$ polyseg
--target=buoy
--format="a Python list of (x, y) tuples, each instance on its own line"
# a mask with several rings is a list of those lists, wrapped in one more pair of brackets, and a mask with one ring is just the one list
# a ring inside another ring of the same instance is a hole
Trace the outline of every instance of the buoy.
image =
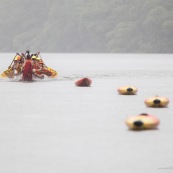
[(117, 90), (119, 94), (124, 95), (135, 95), (137, 93), (138, 89), (136, 87), (132, 86), (124, 86), (117, 89)]
[(169, 103), (169, 99), (165, 97), (156, 96), (154, 97), (149, 98), (144, 101), (146, 105), (146, 106), (151, 107), (166, 107)]
[(87, 78), (83, 78), (75, 82), (75, 85), (81, 87), (89, 87), (91, 85), (92, 81), (91, 79)]
[(129, 129), (134, 130), (141, 130), (152, 129), (156, 129), (160, 122), (160, 120), (153, 115), (148, 114), (144, 113), (138, 115), (137, 116), (133, 116), (126, 119), (126, 123), (129, 128)]

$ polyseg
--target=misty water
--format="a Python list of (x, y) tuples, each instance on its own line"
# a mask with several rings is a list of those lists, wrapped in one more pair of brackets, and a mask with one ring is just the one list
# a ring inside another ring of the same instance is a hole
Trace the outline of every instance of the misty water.
[[(13, 80), (7, 79), (0, 79), (0, 154), (0, 172), (7, 173), (36, 173), (40, 172), (45, 173), (49, 172), (54, 173), (66, 173), (73, 172), (78, 173), (133, 172), (156, 172), (164, 170), (173, 169), (173, 163), (172, 148), (173, 140), (172, 136), (173, 126), (173, 111), (172, 106), (173, 94), (172, 90), (173, 86), (173, 60), (172, 55), (168, 54), (60, 54), (49, 54), (43, 53), (41, 55), (46, 65), (58, 71), (59, 75), (56, 79), (51, 79), (47, 78), (30, 83), (24, 82), (18, 82), (18, 78)], [(128, 130), (124, 122), (127, 117), (141, 113), (148, 113), (157, 116), (161, 122), (158, 129), (136, 132)], [(167, 108), (147, 108), (144, 104), (144, 100), (155, 95), (169, 97), (170, 103)], [(135, 86), (139, 89), (136, 96), (122, 96), (117, 93), (117, 88), (124, 85)], [(0, 73), (7, 69), (15, 54), (0, 54)], [(83, 77), (87, 77), (91, 78), (93, 82), (91, 87), (77, 87), (74, 85), (75, 81)]]

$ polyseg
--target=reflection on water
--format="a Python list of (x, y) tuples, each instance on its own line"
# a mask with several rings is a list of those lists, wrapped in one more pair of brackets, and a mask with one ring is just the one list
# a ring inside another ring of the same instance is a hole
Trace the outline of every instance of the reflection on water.
[(88, 77), (93, 79), (97, 78), (95, 79), (117, 78), (158, 78), (166, 78), (164, 77), (170, 78), (168, 77), (172, 78), (173, 76), (173, 71), (169, 70), (170, 71), (157, 71), (133, 70), (127, 71), (129, 70), (124, 71), (126, 70), (121, 71), (119, 70), (120, 71), (108, 72), (99, 72), (95, 71), (91, 72), (91, 71), (87, 73), (86, 71), (84, 72), (64, 74), (60, 74), (58, 78), (60, 80), (73, 80), (77, 78)]

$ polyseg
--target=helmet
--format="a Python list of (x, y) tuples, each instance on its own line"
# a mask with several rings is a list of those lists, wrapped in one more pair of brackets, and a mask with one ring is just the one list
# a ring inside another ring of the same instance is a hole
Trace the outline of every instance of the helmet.
[(40, 61), (41, 60), (38, 56), (36, 59), (36, 60)]
[(36, 60), (37, 57), (33, 55), (31, 59), (34, 60)]
[(17, 55), (14, 60), (20, 60), (22, 58), (18, 55)]

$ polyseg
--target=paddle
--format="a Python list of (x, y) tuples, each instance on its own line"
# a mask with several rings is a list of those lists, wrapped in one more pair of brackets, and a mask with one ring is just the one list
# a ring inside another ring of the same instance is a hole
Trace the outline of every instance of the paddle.
[(13, 74), (13, 71), (11, 67), (17, 55), (18, 56), (22, 56), (18, 53), (16, 53), (16, 54), (12, 61), (7, 70), (6, 70), (1, 74), (0, 75), (1, 78), (6, 78), (7, 77), (12, 78)]
[(14, 61), (14, 60), (18, 54), (20, 57), (20, 54), (18, 53), (17, 52), (11, 63), (9, 67), (7, 68), (11, 68), (11, 66)]
[(38, 58), (38, 54), (42, 60), (42, 58), (40, 52), (37, 52), (37, 56)]
[(18, 52), (13, 59), (7, 70), (4, 71), (0, 76), (1, 78), (5, 78), (9, 76), (8, 75), (11, 71), (11, 69), (12, 71), (11, 66), (14, 60), (18, 54)]

